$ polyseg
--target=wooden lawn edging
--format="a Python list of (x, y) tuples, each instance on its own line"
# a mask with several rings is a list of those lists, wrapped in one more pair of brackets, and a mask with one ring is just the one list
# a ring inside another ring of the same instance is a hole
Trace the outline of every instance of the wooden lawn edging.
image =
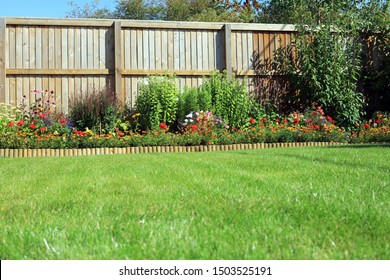
[(73, 149), (0, 149), (0, 157), (13, 158), (49, 157), (85, 156), (94, 155), (132, 154), (149, 153), (164, 153), (203, 152), (226, 151), (246, 150), (255, 149), (281, 148), (296, 147), (332, 146), (337, 145), (348, 145), (344, 143), (332, 142), (290, 142), (288, 143), (268, 143), (246, 144), (215, 145), (185, 146), (152, 146), (113, 148), (95, 148)]

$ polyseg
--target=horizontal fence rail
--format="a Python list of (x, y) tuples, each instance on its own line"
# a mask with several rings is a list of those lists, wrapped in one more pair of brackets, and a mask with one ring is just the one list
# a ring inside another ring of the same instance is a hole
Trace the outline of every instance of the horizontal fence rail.
[(0, 18), (0, 103), (19, 105), (24, 94), (30, 103), (33, 98), (31, 91), (37, 89), (55, 91), (57, 107), (67, 113), (69, 99), (76, 94), (85, 94), (108, 87), (114, 90), (122, 101), (134, 104), (140, 80), (144, 79), (147, 75), (174, 74), (178, 76), (178, 83), (181, 88), (197, 86), (202, 82), (202, 77), (208, 75), (214, 70), (226, 70), (229, 76), (233, 73), (242, 78), (255, 76), (260, 65), (266, 68), (272, 61), (273, 53), (279, 46), (288, 46), (291, 42), (291, 37), (295, 30), (294, 25), (266, 24), (171, 22), (119, 20), (31, 19), (27, 18)]

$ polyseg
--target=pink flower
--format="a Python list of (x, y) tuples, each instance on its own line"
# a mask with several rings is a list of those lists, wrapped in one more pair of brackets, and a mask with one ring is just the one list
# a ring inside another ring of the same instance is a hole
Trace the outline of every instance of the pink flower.
[(319, 106), (318, 108), (317, 106), (317, 111), (322, 115), (324, 115), (324, 113), (323, 109)]

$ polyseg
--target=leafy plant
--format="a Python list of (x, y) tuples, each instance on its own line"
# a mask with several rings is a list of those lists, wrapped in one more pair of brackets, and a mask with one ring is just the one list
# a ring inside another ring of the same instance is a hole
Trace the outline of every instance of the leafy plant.
[(199, 100), (199, 91), (197, 88), (193, 87), (190, 88), (186, 87), (183, 93), (180, 94), (178, 100), (178, 119), (183, 120), (189, 113), (193, 112), (197, 112), (204, 109), (200, 109)]
[(356, 39), (358, 35), (357, 34), (341, 24), (336, 27), (330, 24), (325, 24), (319, 27), (315, 26), (299, 26), (298, 33), (295, 37), (295, 53), (292, 48), (280, 50), (276, 53), (277, 60), (279, 64), (279, 68), (285, 69), (285, 73), (291, 85), (293, 85), (296, 93), (290, 97), (293, 108), (301, 110), (309, 106), (314, 102), (318, 103), (324, 110), (334, 117), (338, 124), (344, 128), (348, 129), (352, 129), (362, 116), (363, 98), (362, 94), (357, 91), (357, 84), (359, 77), (361, 67), (360, 65), (361, 61), (360, 57), (361, 45)]
[(179, 91), (176, 85), (175, 78), (172, 74), (168, 76), (149, 76), (140, 87), (135, 106), (138, 113), (140, 113), (139, 120), (140, 127), (144, 130), (151, 130), (158, 129), (160, 123), (164, 123), (170, 125), (174, 123), (176, 119), (177, 107), (178, 107), (177, 100), (179, 95)]
[(233, 128), (239, 128), (245, 126), (249, 117), (251, 117), (256, 106), (254, 100), (247, 95), (245, 84), (239, 81), (234, 76), (231, 81), (228, 78), (226, 72), (221, 73), (219, 72), (213, 72), (209, 79), (202, 85), (202, 91), (205, 97), (210, 96), (211, 98), (211, 108), (213, 112), (229, 124)]

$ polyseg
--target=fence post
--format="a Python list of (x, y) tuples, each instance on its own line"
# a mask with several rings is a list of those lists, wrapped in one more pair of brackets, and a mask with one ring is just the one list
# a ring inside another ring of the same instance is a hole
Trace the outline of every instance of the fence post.
[(114, 53), (115, 59), (114, 57), (115, 69), (115, 91), (116, 95), (120, 98), (120, 100), (124, 102), (126, 101), (122, 89), (122, 42), (121, 25), (121, 21), (115, 21), (114, 24)]
[(224, 31), (225, 51), (225, 68), (227, 72), (227, 76), (229, 80), (232, 80), (232, 56), (231, 37), (231, 24), (225, 24), (224, 27)]
[(5, 98), (6, 70), (6, 19), (4, 18), (0, 18), (0, 103), (5, 103), (6, 98)]

